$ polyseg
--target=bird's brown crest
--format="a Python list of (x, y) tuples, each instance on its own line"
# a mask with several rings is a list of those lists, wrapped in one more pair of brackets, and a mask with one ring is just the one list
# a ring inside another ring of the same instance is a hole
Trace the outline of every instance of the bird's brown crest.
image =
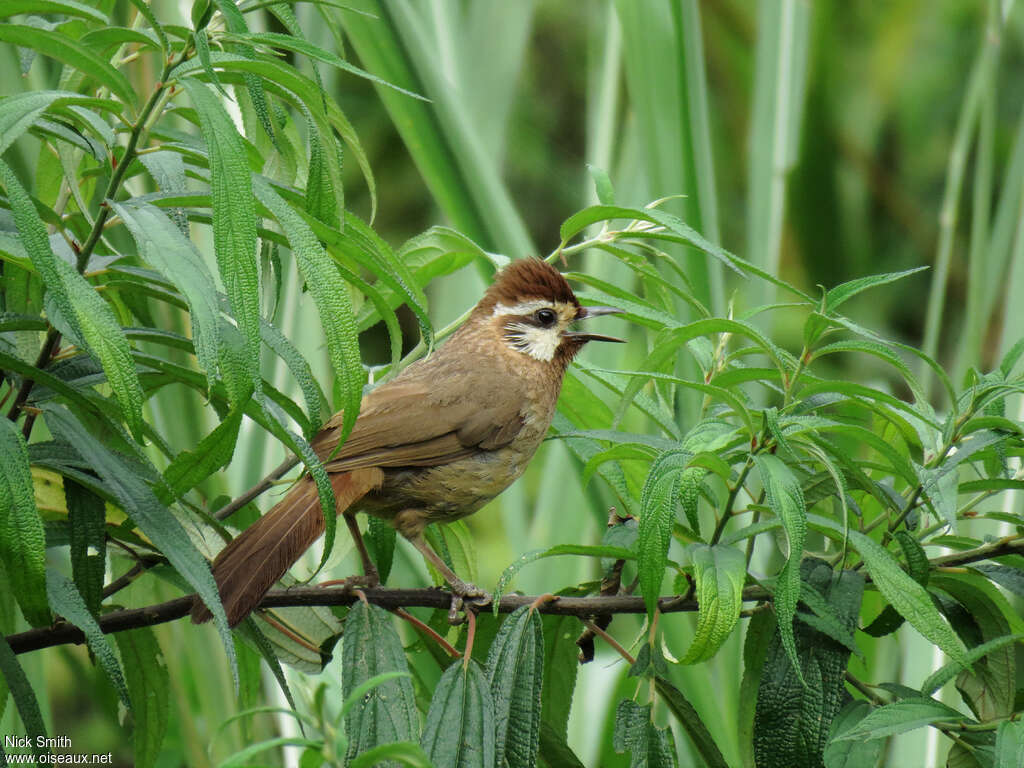
[(565, 278), (555, 267), (540, 259), (534, 258), (523, 258), (512, 262), (501, 270), (477, 307), (478, 311), (490, 311), (498, 304), (514, 305), (526, 301), (540, 299), (579, 306), (579, 303)]

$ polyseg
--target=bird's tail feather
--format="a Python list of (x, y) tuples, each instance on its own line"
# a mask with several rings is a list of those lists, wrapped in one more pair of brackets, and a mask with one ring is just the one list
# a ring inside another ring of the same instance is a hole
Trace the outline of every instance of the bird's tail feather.
[[(300, 480), (278, 504), (235, 538), (218, 554), (213, 564), (213, 573), (230, 626), (236, 626), (256, 607), (270, 588), (324, 532), (324, 520), (315, 483), (307, 476)], [(384, 475), (376, 467), (330, 475), (336, 499), (336, 509), (339, 515), (370, 491), (380, 486)], [(202, 623), (212, 618), (209, 609), (197, 596), (191, 615), (193, 623)]]

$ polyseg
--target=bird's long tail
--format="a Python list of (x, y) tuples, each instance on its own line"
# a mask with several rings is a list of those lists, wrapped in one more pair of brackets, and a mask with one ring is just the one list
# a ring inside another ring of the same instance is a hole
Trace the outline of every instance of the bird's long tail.
[[(256, 607), (270, 588), (324, 532), (324, 520), (315, 483), (307, 476), (300, 480), (279, 503), (235, 538), (218, 554), (213, 564), (213, 573), (230, 626), (236, 626)], [(380, 486), (384, 475), (378, 468), (366, 468), (330, 475), (339, 515), (370, 491)], [(197, 596), (191, 615), (194, 624), (207, 621), (213, 616)]]

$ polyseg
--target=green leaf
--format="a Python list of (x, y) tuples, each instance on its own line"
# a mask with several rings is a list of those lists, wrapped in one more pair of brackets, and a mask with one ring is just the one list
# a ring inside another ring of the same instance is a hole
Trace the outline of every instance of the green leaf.
[(142, 440), (143, 425), (142, 412), (143, 395), (127, 340), (110, 307), (87, 281), (68, 263), (56, 257), (51, 248), (45, 226), (36, 211), (31, 199), (9, 167), (0, 160), (0, 178), (7, 190), (16, 226), (35, 267), (65, 319), (88, 350), (102, 365), (108, 381), (123, 411), (129, 427), (138, 440)]
[(823, 757), (826, 768), (872, 768), (877, 765), (880, 758), (886, 747), (886, 743), (880, 740), (860, 741), (836, 741), (842, 735), (860, 723), (872, 710), (872, 706), (865, 700), (855, 700), (850, 702), (840, 711), (832, 722), (829, 743), (826, 747)]
[(740, 684), (737, 718), (737, 730), (744, 768), (753, 768), (755, 764), (754, 751), (754, 734), (757, 694), (762, 680), (769, 648), (777, 634), (775, 616), (770, 611), (762, 610), (754, 613), (747, 624), (742, 656), (743, 672)]
[(109, 17), (94, 8), (74, 0), (6, 0), (0, 8), (0, 18), (23, 14), (62, 14), (99, 22), (105, 25), (110, 25)]
[[(409, 673), (402, 644), (394, 627), (392, 615), (379, 607), (356, 602), (347, 615), (343, 640), (342, 684), (344, 698), (348, 699), (356, 688), (377, 675), (389, 672)], [(398, 741), (414, 741), (419, 731), (419, 721), (412, 686), (407, 676), (389, 680), (374, 687), (345, 716), (345, 728), (348, 739), (347, 760), (351, 761), (360, 754), (380, 745)]]
[(70, 552), (73, 578), (76, 586), (91, 614), (98, 617), (102, 599), (106, 562), (105, 504), (102, 498), (70, 478), (65, 478), (63, 483), (70, 533)]
[(540, 737), (540, 753), (545, 763), (552, 768), (586, 768), (566, 742), (564, 735), (560, 734), (544, 719), (541, 724)]
[(676, 765), (675, 750), (670, 730), (657, 728), (652, 721), (652, 706), (640, 706), (629, 699), (620, 702), (616, 710), (613, 740), (614, 751), (621, 754), (628, 751), (630, 755), (630, 768), (671, 768)]
[(213, 278), (205, 262), (195, 246), (162, 211), (147, 203), (129, 201), (124, 203), (111, 202), (111, 206), (131, 233), (137, 245), (140, 258), (154, 267), (177, 287), (188, 304), (195, 352), (200, 366), (207, 374), (211, 384), (217, 378), (219, 349), (221, 345), (219, 333), (219, 303)]
[(558, 545), (547, 549), (539, 549), (524, 554), (511, 563), (502, 573), (495, 588), (493, 600), (496, 609), (500, 602), (500, 597), (505, 591), (514, 577), (524, 566), (541, 559), (558, 556), (569, 555), (633, 560), (637, 555), (631, 550), (615, 546), (567, 545)]
[(788, 466), (772, 454), (757, 454), (753, 459), (760, 473), (767, 502), (773, 513), (783, 524), (790, 550), (776, 585), (774, 601), (782, 643), (798, 676), (802, 674), (797, 656), (792, 624), (800, 591), (800, 566), (806, 534), (806, 510), (800, 483)]
[(1020, 720), (1006, 721), (1000, 724), (996, 734), (996, 763), (995, 768), (1017, 768), (1017, 766), (1024, 765), (1024, 721)]
[(0, 555), (10, 583), (10, 590), (17, 600), (25, 619), (34, 626), (43, 626), (51, 623), (51, 615), (46, 597), (45, 536), (42, 522), (35, 500), (34, 487), (26, 444), (16, 424), (6, 419), (0, 419), (0, 517)]
[[(327, 341), (328, 355), (335, 373), (342, 386), (343, 402), (339, 404), (344, 411), (342, 431), (339, 444), (347, 437), (358, 415), (366, 375), (362, 367), (358, 341), (358, 332), (348, 287), (317, 238), (299, 214), (294, 210), (265, 182), (258, 179), (255, 188), (257, 196), (281, 224), (297, 260), (299, 270), (316, 304)], [(325, 543), (325, 552), (330, 553), (330, 545)]]
[(253, 758), (260, 753), (272, 750), (277, 750), (283, 747), (304, 747), (316, 749), (322, 749), (322, 742), (294, 737), (276, 737), (248, 745), (217, 764), (217, 768), (249, 768), (254, 765)]
[(665, 678), (659, 676), (654, 678), (657, 692), (683, 728), (708, 768), (727, 768), (727, 763), (697, 711), (678, 688)]
[[(16, 656), (2, 633), (0, 633), (0, 674), (14, 701), (18, 714), (31, 741), (32, 751), (37, 757), (50, 754), (49, 749), (36, 745), (45, 742), (46, 736), (45, 726), (36, 696)], [(43, 742), (36, 741), (43, 738)], [(4, 698), (6, 703), (6, 691)]]
[[(877, 589), (889, 602), (915, 629), (945, 652), (952, 659), (963, 667), (968, 666), (965, 651), (957, 636), (938, 612), (926, 590), (899, 567), (897, 562), (890, 553), (873, 540), (855, 530), (849, 530), (849, 541), (862, 557)], [(838, 530), (838, 526), (829, 521), (829, 529)]]
[[(966, 657), (969, 663), (973, 664), (991, 653), (1017, 642), (1024, 640), (1024, 635), (1008, 635), (992, 639), (968, 650)], [(957, 663), (951, 662), (944, 665), (930, 675), (922, 684), (921, 693), (927, 696), (932, 695), (963, 670)]]
[[(962, 605), (967, 614), (967, 622), (962, 622), (954, 611), (948, 614), (960, 636), (971, 646), (981, 643), (988, 643), (1012, 634), (1024, 634), (1024, 624), (1018, 612), (992, 583), (973, 574), (954, 574), (936, 573), (931, 580), (931, 587), (940, 589)], [(983, 661), (974, 662), (971, 671), (966, 671), (957, 679), (957, 687), (980, 720), (991, 720), (1007, 716), (1015, 710), (1016, 650), (1010, 646), (989, 648)]]
[[(48, 90), (44, 91), (28, 91), (11, 95), (0, 100), (0, 156), (4, 153), (16, 139), (36, 123), (42, 114), (50, 108), (75, 104), (91, 105), (95, 106), (101, 100), (93, 99), (69, 91)], [(0, 13), (7, 9), (7, 4), (3, 5)]]
[(252, 648), (256, 650), (264, 660), (279, 686), (283, 695), (291, 710), (295, 711), (297, 707), (281, 665), (275, 652), (274, 646), (262, 632), (250, 613), (235, 629), (236, 634)]
[(392, 567), (397, 535), (396, 529), (387, 522), (374, 516), (369, 516), (367, 529), (364, 535), (365, 542), (378, 571), (381, 582), (386, 583)]
[(608, 172), (604, 169), (588, 163), (587, 168), (591, 176), (595, 186), (595, 192), (601, 204), (603, 205), (614, 206), (615, 200), (614, 189), (609, 177)]
[(75, 69), (87, 78), (95, 81), (108, 88), (125, 102), (133, 106), (137, 104), (135, 93), (124, 74), (76, 40), (60, 32), (37, 27), (10, 23), (0, 24), (0, 41), (34, 50), (38, 53), (57, 60)]
[(922, 697), (917, 699), (907, 698), (875, 709), (854, 726), (836, 738), (836, 741), (871, 739), (878, 739), (912, 730), (936, 722), (947, 722), (952, 723), (971, 722), (963, 714), (931, 698)]
[(108, 487), (126, 514), (167, 558), (180, 575), (194, 588), (213, 615), (233, 672), (235, 668), (234, 647), (226, 617), (208, 562), (199, 552), (179, 522), (159, 500), (148, 485), (122, 457), (109, 449), (89, 433), (76, 418), (63, 408), (47, 404), (44, 409), (47, 426), (81, 454)]
[(385, 761), (394, 761), (413, 768), (434, 768), (433, 764), (424, 752), (420, 745), (412, 742), (396, 742), (375, 747), (363, 753), (349, 763), (347, 768), (370, 768), (384, 764), (390, 764)]
[(825, 310), (831, 312), (835, 310), (843, 303), (864, 290), (893, 282), (926, 269), (927, 265), (918, 268), (897, 272), (879, 274), (855, 279), (839, 285), (828, 291), (825, 298)]
[(248, 166), (244, 142), (216, 94), (206, 85), (191, 79), (183, 79), (182, 83), (198, 113), (202, 134), (207, 146), (210, 171), (210, 190), (213, 213), (214, 248), (221, 278), (231, 305), (232, 312), (246, 341), (248, 363), (257, 388), (261, 385), (258, 378), (260, 354), (260, 302), (259, 271), (256, 248), (257, 225), (251, 173)]
[(699, 606), (697, 626), (690, 646), (680, 663), (692, 664), (704, 661), (714, 656), (730, 634), (738, 621), (742, 603), (741, 596), (746, 574), (746, 562), (744, 553), (734, 547), (694, 545), (688, 549), (693, 565), (693, 575), (695, 582), (695, 593)]
[(672, 529), (675, 519), (675, 504), (680, 474), (686, 467), (693, 455), (686, 451), (673, 449), (662, 453), (653, 463), (641, 494), (641, 511), (636, 548), (637, 552), (640, 587), (649, 617), (654, 615), (665, 571)]
[(544, 675), (544, 639), (540, 615), (529, 606), (523, 606), (506, 618), (492, 642), (487, 658), (486, 671), (493, 700), (496, 741), (495, 750), (499, 764), (534, 768), (537, 762), (541, 717), (542, 688)]
[(79, 628), (84, 634), (88, 645), (100, 666), (104, 671), (121, 700), (126, 706), (130, 706), (129, 693), (117, 658), (112, 647), (102, 631), (97, 621), (89, 610), (72, 581), (50, 569), (47, 573), (47, 596), (54, 611)]
[(423, 749), (434, 764), (454, 768), (490, 768), (497, 763), (494, 704), (486, 675), (476, 661), (469, 659), (454, 662), (442, 675), (433, 693), (421, 739)]
[(133, 725), (134, 763), (137, 768), (152, 768), (156, 763), (168, 727), (171, 691), (169, 675), (163, 654), (152, 629), (145, 627), (116, 633), (115, 637), (124, 667), (125, 678), (131, 703), (131, 717)]
[[(845, 675), (850, 655), (849, 648), (803, 622), (797, 622), (793, 632), (800, 669), (795, 670), (783, 646), (781, 632), (777, 632), (769, 643), (757, 695), (753, 737), (757, 766), (818, 765), (829, 738), (831, 724), (846, 700)], [(807, 558), (801, 564), (802, 584), (806, 585), (806, 592), (818, 592), (841, 627), (841, 632), (852, 637), (858, 618), (864, 586), (864, 577), (856, 571), (844, 571), (836, 574), (828, 564), (814, 558)]]
[(543, 689), (546, 693), (542, 697), (541, 754), (546, 755), (544, 730), (549, 728), (564, 741), (567, 733), (567, 728), (579, 665), (579, 647), (574, 643), (579, 634), (579, 623), (575, 617), (551, 615), (543, 615), (542, 622), (544, 633), (544, 672)]
[(194, 450), (181, 451), (168, 466), (164, 473), (164, 479), (169, 493), (158, 488), (158, 496), (163, 503), (170, 503), (229, 463), (233, 455), (241, 424), (243, 412), (239, 407), (231, 411), (220, 424), (201, 440)]
[(229, 40), (236, 39), (256, 44), (293, 51), (370, 81), (376, 84), (385, 86), (415, 99), (430, 101), (421, 95), (393, 84), (384, 79), (371, 74), (355, 66), (334, 54), (298, 37), (276, 33), (251, 33), (247, 34), (229, 34), (224, 37)]

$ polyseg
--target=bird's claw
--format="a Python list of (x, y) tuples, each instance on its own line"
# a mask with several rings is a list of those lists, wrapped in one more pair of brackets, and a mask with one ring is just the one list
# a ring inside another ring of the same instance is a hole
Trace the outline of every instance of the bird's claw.
[(463, 611), (469, 606), (473, 609), (483, 608), (492, 602), (492, 598), (489, 593), (472, 584), (466, 583), (451, 584), (452, 594), (448, 617), (449, 624), (453, 626), (460, 625), (464, 621)]

